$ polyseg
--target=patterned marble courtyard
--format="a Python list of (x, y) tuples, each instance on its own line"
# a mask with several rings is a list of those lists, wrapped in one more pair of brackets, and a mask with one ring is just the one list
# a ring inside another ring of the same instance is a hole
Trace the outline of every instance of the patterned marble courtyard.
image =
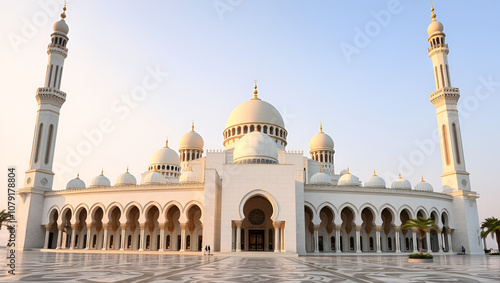
[[(456, 255), (436, 256), (432, 264), (409, 264), (406, 256), (365, 256), (305, 257), (282, 257), (270, 255), (263, 257), (254, 254), (247, 256), (229, 256), (222, 254), (214, 256), (162, 254), (96, 254), (37, 252), (18, 252), (16, 262), (16, 275), (12, 276), (3, 271), (0, 277), (0, 282), (205, 282), (500, 282), (500, 256), (462, 256)], [(5, 270), (7, 262), (5, 256), (1, 256), (0, 265)]]

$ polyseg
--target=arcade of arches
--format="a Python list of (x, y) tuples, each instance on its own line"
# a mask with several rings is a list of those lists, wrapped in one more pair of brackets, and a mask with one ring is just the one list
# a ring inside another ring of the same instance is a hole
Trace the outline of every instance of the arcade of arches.
[(110, 205), (107, 209), (102, 206), (95, 206), (91, 209), (81, 206), (74, 210), (69, 207), (63, 208), (61, 214), (56, 206), (49, 211), (49, 222), (45, 227), (46, 231), (44, 249), (65, 249), (104, 250), (159, 251), (201, 251), (203, 246), (203, 239), (202, 208), (200, 204), (193, 204), (186, 207), (183, 211), (176, 205), (167, 206), (164, 211), (159, 205), (151, 205), (142, 210), (139, 205), (132, 204), (124, 209), (117, 205)]
[[(372, 208), (366, 207), (361, 210), (359, 217), (356, 217), (355, 209), (345, 206), (340, 212), (340, 217), (336, 217), (334, 210), (326, 205), (319, 210), (319, 224), (313, 224), (314, 215), (313, 209), (307, 205), (304, 207), (306, 252), (354, 252), (358, 253), (365, 252), (418, 252), (420, 248), (418, 239), (418, 235), (416, 231), (401, 228), (408, 219), (412, 218), (412, 212), (405, 208), (398, 214), (388, 208), (384, 208), (380, 213), (376, 213)], [(423, 237), (423, 250), (427, 252), (453, 252), (451, 244), (451, 234), (453, 230), (448, 227), (448, 215), (443, 211), (440, 217), (438, 211), (432, 211), (430, 217), (435, 221), (439, 228), (432, 230)], [(418, 210), (415, 216), (428, 217), (423, 210)]]

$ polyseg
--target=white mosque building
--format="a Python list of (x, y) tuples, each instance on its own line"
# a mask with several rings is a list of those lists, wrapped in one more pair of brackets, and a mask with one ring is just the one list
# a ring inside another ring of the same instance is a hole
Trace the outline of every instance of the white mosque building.
[(30, 165), (25, 177), (24, 188), (19, 189), (17, 247), (24, 250), (38, 249), (141, 251), (200, 251), (206, 246), (217, 252), (268, 251), (303, 255), (310, 253), (389, 253), (416, 252), (419, 247), (416, 232), (402, 227), (406, 220), (420, 216), (434, 219), (438, 227), (425, 235), (423, 250), (435, 253), (449, 253), (464, 246), (468, 253), (482, 253), (476, 198), (480, 197), (471, 187), (465, 165), (457, 106), (459, 89), (451, 86), (447, 56), (449, 50), (442, 27), (432, 9), (432, 21), (428, 28), (429, 56), (432, 60), (436, 89), (429, 97), (436, 109), (443, 165), (442, 191), (436, 191), (423, 179), (414, 186), (401, 176), (390, 185), (375, 173), (363, 183), (348, 169), (336, 174), (334, 142), (322, 129), (310, 141), (310, 157), (300, 152), (286, 150), (288, 133), (281, 114), (274, 106), (258, 97), (257, 84), (250, 100), (242, 103), (232, 111), (222, 132), (224, 150), (209, 150), (204, 148), (204, 140), (193, 128), (181, 137), (177, 152), (167, 144), (153, 153), (148, 166), (138, 179), (127, 170), (113, 181), (101, 174), (91, 180), (73, 179), (68, 182), (66, 188), (54, 188), (52, 168), (60, 109), (66, 99), (66, 93), (60, 90), (64, 62), (66, 58), (69, 27), (65, 21), (65, 11), (61, 15), (62, 19), (55, 23), (48, 48), (49, 57), (45, 85), (37, 90), (38, 108)]

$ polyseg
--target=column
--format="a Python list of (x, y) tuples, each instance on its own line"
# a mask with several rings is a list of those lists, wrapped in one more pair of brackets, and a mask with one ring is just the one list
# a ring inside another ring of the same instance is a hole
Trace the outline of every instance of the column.
[(144, 251), (145, 235), (145, 233), (146, 223), (140, 223), (140, 242), (139, 251)]
[(443, 249), (442, 233), (442, 229), (436, 229), (438, 240), (438, 252), (440, 253), (444, 252)]
[(381, 251), (382, 253), (381, 248), (380, 233), (382, 229), (382, 226), (378, 225), (376, 227), (376, 251), (377, 253), (381, 253)]
[(417, 239), (416, 230), (414, 229), (412, 229), (412, 233), (413, 247), (413, 253), (416, 253), (420, 251), (417, 248)]
[(91, 224), (87, 224), (87, 241), (86, 248), (84, 249), (88, 250), (90, 249), (91, 239), (92, 229), (93, 225)]
[(452, 243), (451, 234), (453, 230), (451, 228), (447, 228), (447, 232), (448, 246), (448, 251), (449, 253), (453, 253), (452, 247)]
[(284, 234), (285, 228), (284, 230), (285, 226), (285, 222), (283, 221), (281, 222), (280, 233), (280, 243), (281, 251), (284, 252), (285, 252), (285, 232)]
[(401, 253), (400, 244), (400, 228), (402, 227), (394, 225), (394, 230), (395, 234), (394, 237), (395, 239), (396, 253)]
[(236, 252), (241, 252), (241, 228), (242, 222), (241, 220), (237, 220), (233, 222), (235, 223), (237, 229), (236, 234)]
[(50, 234), (50, 230), (51, 226), (50, 224), (44, 226), (46, 230), (45, 236), (45, 240), (43, 249), (47, 249), (49, 248), (48, 246), (49, 242), (48, 244)]
[(185, 251), (186, 249), (186, 233), (187, 223), (182, 223), (180, 224), (181, 232), (181, 246), (180, 251)]
[(160, 252), (164, 251), (165, 239), (165, 223), (161, 223), (159, 224), (160, 232), (160, 237), (159, 250)]
[(341, 246), (340, 239), (341, 225), (335, 225), (335, 232), (336, 236), (335, 237), (336, 253), (341, 253), (341, 249), (340, 244)]
[(320, 226), (319, 224), (315, 224), (314, 227), (314, 253), (318, 253), (319, 251), (319, 237), (318, 233)]
[(108, 234), (109, 224), (103, 224), (103, 231), (104, 229), (103, 238), (103, 243), (102, 250), (107, 250), (108, 238)]
[(119, 250), (123, 251), (125, 249), (126, 239), (126, 231), (127, 225), (125, 222), (124, 224), (120, 224), (121, 231), (121, 235), (120, 248)]
[(77, 226), (76, 224), (72, 224), (71, 227), (72, 228), (71, 239), (70, 248), (68, 249), (72, 250), (74, 249), (76, 237), (76, 230)]
[(279, 240), (280, 238), (279, 234), (281, 223), (280, 221), (274, 221), (273, 225), (274, 229), (274, 252), (279, 252), (280, 250), (280, 246), (279, 248), (280, 242)]
[(64, 230), (64, 226), (65, 225), (62, 224), (58, 225), (58, 235), (56, 249), (61, 249), (62, 241), (62, 231)]
[(235, 223), (232, 223), (231, 228), (231, 252), (235, 252), (236, 249), (235, 244), (236, 246), (235, 236), (236, 238), (235, 228), (236, 228), (234, 224)]
[(426, 239), (427, 253), (431, 253), (432, 251), (431, 246), (430, 231), (428, 232), (426, 232)]
[(360, 253), (362, 252), (361, 250), (361, 246), (360, 235), (361, 225), (356, 225), (355, 229), (356, 231), (356, 253)]

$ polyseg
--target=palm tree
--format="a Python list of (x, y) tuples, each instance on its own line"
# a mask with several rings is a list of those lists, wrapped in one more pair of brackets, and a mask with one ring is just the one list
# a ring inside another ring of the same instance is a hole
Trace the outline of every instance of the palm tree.
[(417, 219), (408, 219), (402, 227), (406, 229), (416, 229), (419, 235), (420, 251), (421, 255), (423, 252), (423, 238), (424, 234), (429, 232), (437, 227), (434, 220), (430, 218), (417, 217)]
[(6, 213), (5, 209), (0, 212), (0, 231), (3, 224), (3, 226), (7, 226), (5, 222), (10, 218), (10, 213)]
[(486, 238), (490, 233), (492, 237), (492, 239), (495, 235), (498, 247), (499, 251), (500, 249), (500, 221), (499, 219), (494, 217), (489, 217), (491, 218), (486, 218), (484, 222), (482, 222), (481, 229), (482, 229), (481, 236), (482, 238)]

